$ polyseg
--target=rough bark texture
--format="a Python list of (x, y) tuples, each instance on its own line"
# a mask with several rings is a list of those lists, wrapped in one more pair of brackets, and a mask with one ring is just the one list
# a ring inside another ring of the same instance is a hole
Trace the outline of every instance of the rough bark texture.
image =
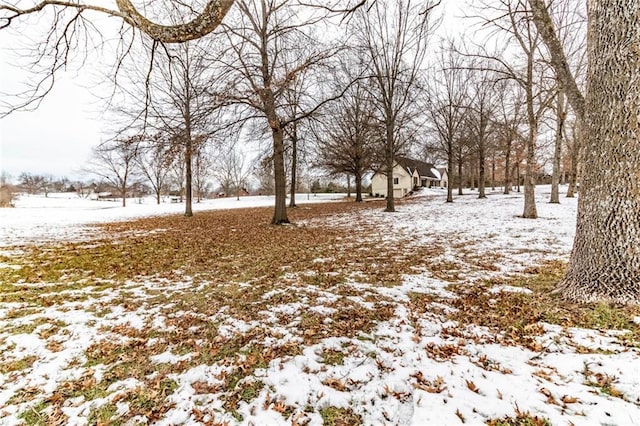
[(556, 123), (555, 144), (553, 161), (552, 182), (550, 201), (550, 203), (560, 204), (559, 194), (560, 174), (560, 168), (563, 140), (563, 130), (565, 118), (564, 94), (562, 90), (560, 90), (557, 96), (556, 113)]
[(236, 0), (212, 0), (207, 3), (202, 11), (196, 18), (189, 22), (184, 24), (166, 26), (155, 23), (151, 21), (141, 14), (129, 0), (116, 0), (116, 4), (124, 20), (129, 24), (138, 28), (155, 40), (164, 43), (179, 43), (184, 42), (202, 37), (212, 32), (218, 27)]
[(640, 47), (640, 0), (589, 0), (588, 58), (589, 64), (585, 110), (584, 148), (582, 152), (584, 168), (580, 190), (576, 235), (568, 270), (557, 291), (567, 298), (579, 302), (606, 301), (622, 303), (640, 303)]

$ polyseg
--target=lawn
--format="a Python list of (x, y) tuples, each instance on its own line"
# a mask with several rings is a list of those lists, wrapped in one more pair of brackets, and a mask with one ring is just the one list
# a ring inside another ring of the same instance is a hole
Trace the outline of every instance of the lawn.
[(485, 201), (468, 195), (447, 206), (437, 190), (401, 203), (396, 214), (384, 213), (382, 202), (308, 204), (289, 211), (293, 226), (270, 226), (271, 208), (201, 211), (192, 218), (170, 215), (93, 225), (92, 237), (64, 238), (39, 244), (13, 242), (0, 253), (0, 424), (196, 424), (311, 425), (488, 423), (493, 425), (600, 424), (632, 424), (640, 419), (640, 309), (601, 305), (568, 305), (550, 292), (563, 274), (575, 227), (575, 200), (564, 200), (560, 206), (540, 203), (538, 221), (519, 219), (522, 196), (493, 194)]

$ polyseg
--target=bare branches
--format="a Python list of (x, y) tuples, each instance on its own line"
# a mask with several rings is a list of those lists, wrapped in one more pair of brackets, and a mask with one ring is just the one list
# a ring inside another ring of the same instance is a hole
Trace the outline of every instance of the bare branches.
[(564, 49), (555, 31), (554, 25), (544, 0), (528, 0), (533, 13), (533, 18), (539, 33), (547, 47), (551, 57), (551, 63), (559, 79), (567, 92), (567, 96), (576, 114), (580, 119), (584, 118), (585, 108), (585, 102), (584, 97), (577, 84), (568, 64)]

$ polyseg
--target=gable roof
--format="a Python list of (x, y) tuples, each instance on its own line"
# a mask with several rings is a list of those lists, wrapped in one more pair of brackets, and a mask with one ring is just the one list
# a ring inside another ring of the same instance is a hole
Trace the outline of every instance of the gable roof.
[(416, 170), (421, 178), (440, 180), (441, 178), (440, 174), (433, 164), (413, 159), (406, 157), (396, 157), (396, 161), (399, 165), (405, 169), (412, 175)]

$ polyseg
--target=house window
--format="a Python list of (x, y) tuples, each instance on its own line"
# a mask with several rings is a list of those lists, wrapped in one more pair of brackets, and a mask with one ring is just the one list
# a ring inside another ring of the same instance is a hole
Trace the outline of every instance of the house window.
[(399, 183), (399, 179), (398, 177), (394, 177), (393, 179), (393, 183), (394, 185), (398, 185)]
[(417, 187), (418, 185), (418, 178), (416, 177), (413, 178), (414, 183), (414, 187)]

